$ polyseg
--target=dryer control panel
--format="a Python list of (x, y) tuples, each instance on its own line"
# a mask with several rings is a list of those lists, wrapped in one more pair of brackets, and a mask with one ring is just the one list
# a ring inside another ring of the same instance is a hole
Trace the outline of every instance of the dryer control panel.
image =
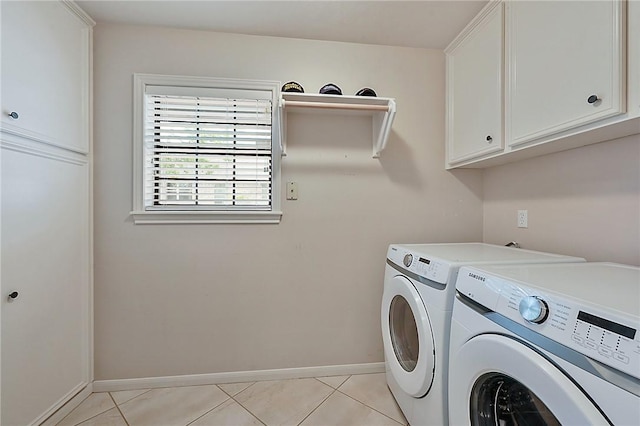
[(640, 379), (640, 318), (626, 315), (611, 309), (587, 303), (576, 296), (558, 294), (550, 290), (526, 285), (486, 273), (480, 269), (471, 267), (464, 267), (460, 271), (456, 285), (457, 291), (492, 311), (500, 314), (536, 332), (614, 368)]
[(391, 245), (388, 250), (387, 257), (390, 261), (403, 268), (417, 275), (438, 283), (446, 285), (449, 279), (450, 265), (438, 259), (428, 258), (424, 255), (407, 249), (403, 247)]

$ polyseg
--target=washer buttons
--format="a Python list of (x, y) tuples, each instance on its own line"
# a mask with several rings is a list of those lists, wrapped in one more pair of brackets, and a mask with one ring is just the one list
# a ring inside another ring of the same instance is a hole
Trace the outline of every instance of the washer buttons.
[(607, 348), (600, 346), (598, 349), (599, 354), (603, 356), (610, 357), (613, 355), (613, 351)]
[(617, 360), (626, 364), (630, 363), (629, 362), (629, 357), (626, 356), (618, 353), (614, 353), (613, 358)]

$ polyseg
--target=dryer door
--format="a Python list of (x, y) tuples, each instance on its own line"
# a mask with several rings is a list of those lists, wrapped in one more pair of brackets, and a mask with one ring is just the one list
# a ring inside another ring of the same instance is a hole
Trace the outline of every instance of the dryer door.
[(489, 425), (607, 425), (611, 424), (578, 386), (550, 361), (523, 343), (510, 337), (492, 334), (483, 334), (475, 337), (466, 342), (457, 353), (453, 354), (450, 363), (449, 386), (449, 416), (451, 424), (480, 426)]
[(421, 397), (428, 393), (433, 381), (435, 364), (434, 349), (434, 342), (431, 324), (426, 309), (418, 292), (410, 280), (406, 276), (398, 275), (385, 284), (382, 306), (382, 329), (385, 357), (387, 365), (399, 385), (405, 393), (414, 397)]

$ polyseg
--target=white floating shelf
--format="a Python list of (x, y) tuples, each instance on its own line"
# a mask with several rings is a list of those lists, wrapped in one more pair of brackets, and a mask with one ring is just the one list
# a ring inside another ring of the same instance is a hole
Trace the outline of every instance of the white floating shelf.
[(279, 103), (280, 113), (281, 138), (282, 144), (281, 149), (282, 155), (286, 156), (286, 122), (287, 112), (317, 109), (320, 113), (330, 111), (340, 111), (372, 116), (373, 134), (373, 158), (379, 158), (381, 151), (385, 148), (396, 112), (395, 100), (391, 98), (372, 97), (297, 93), (286, 92), (281, 94)]

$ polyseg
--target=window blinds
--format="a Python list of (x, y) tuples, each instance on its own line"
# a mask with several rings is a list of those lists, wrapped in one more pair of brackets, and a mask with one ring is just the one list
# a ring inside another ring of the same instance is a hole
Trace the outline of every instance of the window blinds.
[(272, 203), (272, 103), (270, 93), (259, 96), (260, 92), (237, 90), (234, 97), (228, 90), (215, 92), (211, 89), (203, 89), (207, 94), (211, 93), (225, 96), (199, 96), (172, 93), (168, 90), (159, 91), (152, 88), (145, 93), (145, 122), (144, 135), (145, 155), (144, 186), (146, 210), (270, 210)]

